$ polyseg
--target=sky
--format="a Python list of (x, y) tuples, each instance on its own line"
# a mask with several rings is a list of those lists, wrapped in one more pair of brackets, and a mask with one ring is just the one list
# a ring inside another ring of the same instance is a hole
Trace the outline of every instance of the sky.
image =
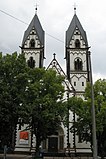
[[(53, 53), (56, 53), (56, 58), (62, 67), (65, 72), (65, 37), (65, 33), (68, 28), (71, 21), (74, 15), (74, 4), (76, 4), (76, 13), (83, 27), (86, 32), (88, 41), (90, 47), (93, 73), (93, 79), (94, 81), (100, 78), (106, 78), (106, 17), (105, 19), (106, 13), (106, 0), (51, 0), (1, 0), (0, 3), (0, 52), (3, 52), (4, 54), (8, 53), (12, 53), (16, 51), (19, 53), (21, 52), (19, 46), (21, 46), (22, 41), (25, 29), (26, 30), (28, 26), (28, 25), (31, 21), (35, 13), (35, 7), (37, 2), (38, 5), (37, 10), (37, 14), (41, 23), (42, 26), (45, 32), (45, 56), (46, 58), (44, 64), (46, 66), (48, 66), (50, 62), (53, 58)], [(12, 16), (16, 18), (17, 18), (21, 20), (26, 23), (23, 23), (11, 17)], [(5, 12), (11, 15), (11, 16), (9, 16), (3, 13), (4, 12)]]

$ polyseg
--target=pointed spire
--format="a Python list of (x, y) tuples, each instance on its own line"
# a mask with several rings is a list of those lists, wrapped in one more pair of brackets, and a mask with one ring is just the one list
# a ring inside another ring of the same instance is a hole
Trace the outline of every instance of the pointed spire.
[(67, 31), (66, 32), (66, 45), (68, 46), (72, 37), (74, 32), (76, 28), (76, 26), (79, 30), (86, 44), (87, 47), (88, 44), (86, 34), (86, 33), (83, 28), (76, 14), (74, 14), (73, 18), (69, 26)]
[(44, 31), (39, 20), (38, 16), (35, 14), (27, 29), (24, 34), (22, 45), (23, 46), (28, 37), (28, 35), (29, 35), (31, 30), (34, 28), (36, 31), (40, 41), (43, 46), (44, 44)]

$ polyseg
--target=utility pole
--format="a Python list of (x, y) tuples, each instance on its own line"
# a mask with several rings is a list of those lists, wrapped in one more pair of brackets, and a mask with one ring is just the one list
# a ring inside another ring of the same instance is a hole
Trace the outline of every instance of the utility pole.
[(90, 70), (90, 76), (91, 90), (91, 104), (92, 108), (91, 106), (92, 110), (91, 108), (92, 120), (92, 135), (93, 149), (93, 159), (97, 159), (97, 146), (96, 131), (96, 127), (95, 112), (94, 100), (94, 96), (93, 81), (92, 74), (91, 59), (90, 54), (91, 54), (89, 50), (88, 53), (89, 62)]

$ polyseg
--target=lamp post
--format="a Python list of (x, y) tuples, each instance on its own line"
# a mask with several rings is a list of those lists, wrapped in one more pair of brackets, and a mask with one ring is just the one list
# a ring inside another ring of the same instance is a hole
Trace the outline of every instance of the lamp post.
[(92, 110), (91, 108), (92, 120), (92, 135), (93, 149), (93, 158), (96, 159), (97, 159), (97, 147), (96, 132), (96, 126), (95, 113), (94, 98), (94, 93), (93, 84), (92, 71), (91, 62), (90, 51), (88, 51), (89, 64), (90, 68), (90, 76), (91, 90), (91, 104), (92, 108), (91, 106)]
[(67, 148), (70, 148), (69, 137), (69, 92), (67, 92), (67, 99), (68, 103), (67, 112), (68, 110), (67, 115)]

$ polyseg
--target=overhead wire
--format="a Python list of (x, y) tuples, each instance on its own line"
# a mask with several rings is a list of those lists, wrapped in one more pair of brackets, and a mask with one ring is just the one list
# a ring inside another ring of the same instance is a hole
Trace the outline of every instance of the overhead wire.
[(27, 25), (29, 24), (19, 19), (14, 16), (13, 16), (10, 14), (0, 9), (0, 13), (1, 12), (15, 19), (16, 20), (17, 20)]
[[(26, 25), (27, 25), (29, 24), (20, 19), (4, 11), (0, 9), (0, 13), (1, 12), (16, 20)], [(63, 43), (65, 42), (61, 40), (52, 35), (48, 33), (46, 33), (47, 35), (58, 41), (62, 43)]]

